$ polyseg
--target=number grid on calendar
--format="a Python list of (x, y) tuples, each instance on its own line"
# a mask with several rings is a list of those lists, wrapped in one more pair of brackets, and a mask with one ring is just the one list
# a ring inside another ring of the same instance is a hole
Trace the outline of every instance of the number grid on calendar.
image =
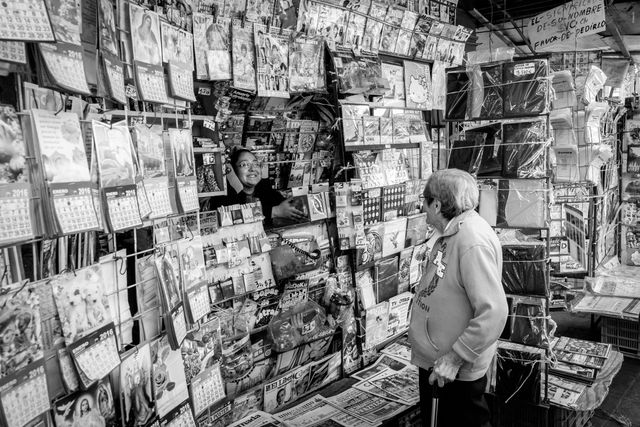
[(98, 228), (98, 221), (93, 207), (93, 203), (91, 195), (69, 195), (67, 196), (54, 196), (54, 207), (57, 219), (64, 234), (68, 234)]

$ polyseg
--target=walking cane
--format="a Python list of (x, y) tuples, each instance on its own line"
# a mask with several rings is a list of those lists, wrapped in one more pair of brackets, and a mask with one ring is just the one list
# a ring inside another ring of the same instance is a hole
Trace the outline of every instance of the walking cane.
[(430, 427), (437, 427), (438, 404), (439, 402), (439, 389), (437, 381), (434, 381), (434, 384), (432, 386), (432, 390), (431, 413), (431, 418)]

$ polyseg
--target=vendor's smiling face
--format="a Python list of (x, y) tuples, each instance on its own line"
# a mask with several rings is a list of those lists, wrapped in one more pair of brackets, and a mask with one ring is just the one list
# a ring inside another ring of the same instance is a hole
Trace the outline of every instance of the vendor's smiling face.
[(239, 156), (234, 168), (237, 176), (241, 183), (246, 187), (255, 187), (261, 179), (261, 172), (256, 156), (248, 152), (242, 152)]

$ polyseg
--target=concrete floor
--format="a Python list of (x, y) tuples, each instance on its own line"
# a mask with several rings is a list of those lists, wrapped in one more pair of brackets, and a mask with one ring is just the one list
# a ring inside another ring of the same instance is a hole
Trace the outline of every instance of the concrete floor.
[[(595, 414), (591, 421), (591, 427), (616, 427), (625, 426), (640, 427), (640, 360), (629, 357), (625, 357), (622, 367), (612, 382), (608, 396)], [(552, 316), (559, 326), (556, 334), (579, 338), (599, 341), (600, 333), (598, 325), (591, 327), (591, 316), (574, 314), (563, 312), (553, 312)]]

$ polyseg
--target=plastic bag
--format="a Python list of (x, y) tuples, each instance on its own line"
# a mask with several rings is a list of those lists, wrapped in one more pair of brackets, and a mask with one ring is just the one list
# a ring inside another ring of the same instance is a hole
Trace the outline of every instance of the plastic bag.
[(515, 61), (504, 65), (503, 73), (504, 91), (504, 117), (528, 116), (542, 114), (548, 110), (549, 102), (549, 93), (548, 64), (546, 59), (535, 59), (537, 60), (519, 61)]
[(274, 275), (277, 280), (281, 280), (289, 278), (297, 274), (307, 272), (319, 268), (322, 262), (319, 246), (314, 236), (310, 235), (301, 235), (289, 238), (285, 238), (280, 235), (276, 235), (272, 245), (273, 248), (270, 253), (271, 261)]
[(546, 137), (546, 125), (544, 121), (534, 121), (531, 122), (506, 123), (503, 127), (503, 133), (504, 143), (502, 146), (502, 176), (508, 178), (540, 178), (545, 177), (547, 172), (546, 161), (546, 147), (551, 143)]
[(505, 241), (501, 238), (503, 259), (502, 282), (505, 293), (519, 295), (537, 295), (544, 296), (549, 294), (549, 284), (546, 272), (546, 247), (543, 242), (536, 240), (529, 240), (523, 237), (523, 239), (516, 239)]
[(311, 341), (327, 330), (324, 326), (326, 322), (326, 317), (325, 310), (315, 302), (308, 301), (297, 305), (274, 316), (268, 326), (269, 336), (273, 344), (272, 349), (277, 352), (283, 352), (291, 350), (302, 344)]

